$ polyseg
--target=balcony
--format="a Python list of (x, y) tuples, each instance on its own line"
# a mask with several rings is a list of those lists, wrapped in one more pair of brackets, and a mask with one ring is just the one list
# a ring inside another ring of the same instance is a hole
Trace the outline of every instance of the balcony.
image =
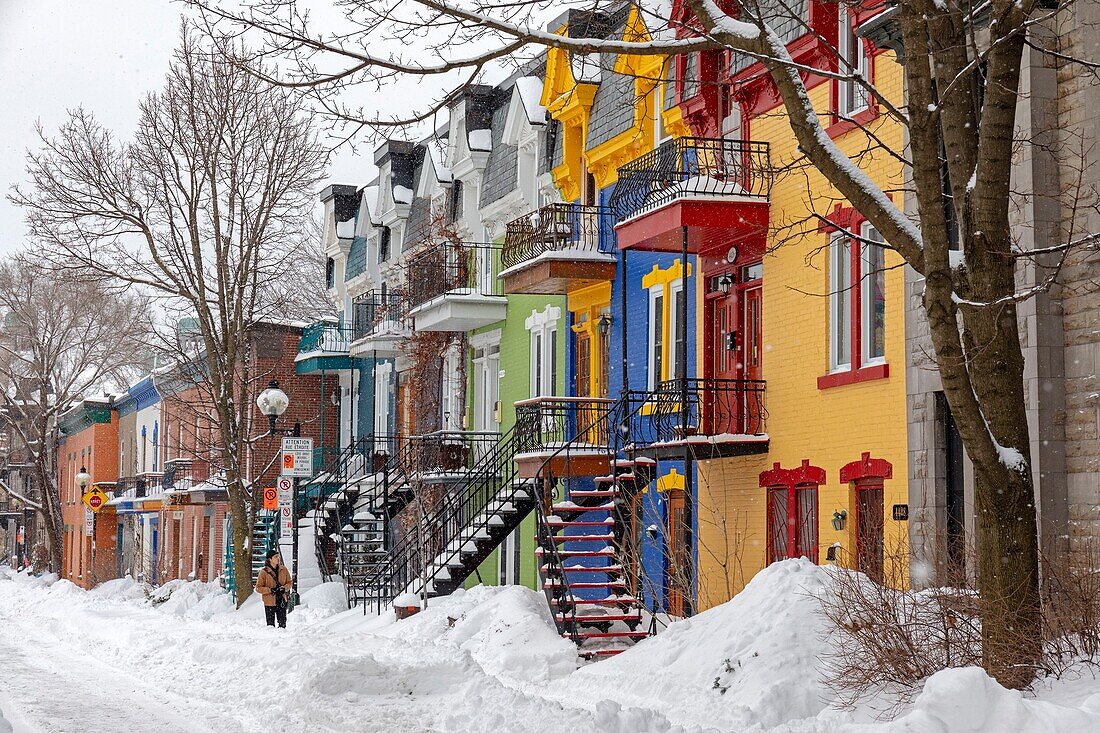
[(675, 458), (689, 452), (696, 459), (767, 453), (769, 446), (769, 437), (766, 431), (767, 413), (765, 405), (766, 383), (762, 380), (690, 378), (663, 382), (651, 392), (632, 392), (629, 397), (629, 418), (622, 424), (627, 428), (623, 437), (628, 451), (658, 458)]
[(615, 215), (618, 248), (680, 253), (684, 250), (686, 233), (688, 254), (697, 254), (733, 243), (763, 250), (769, 222), (769, 198), (773, 178), (768, 143), (704, 138), (675, 138), (618, 169), (618, 185), (607, 203)]
[(352, 369), (353, 361), (349, 354), (349, 348), (354, 336), (353, 329), (343, 324), (326, 321), (322, 321), (310, 325), (304, 329), (300, 339), (295, 364), (296, 374), (306, 374), (326, 370)]
[(502, 256), (504, 292), (530, 294), (564, 294), (574, 289), (613, 280), (617, 271), (613, 243), (610, 211), (605, 207), (574, 204), (552, 204), (507, 223)]
[(516, 429), (522, 436), (522, 448), (517, 452), (515, 459), (520, 475), (526, 478), (557, 476), (594, 476), (608, 473), (614, 450), (608, 443), (614, 427), (613, 415), (617, 400), (606, 398), (553, 396), (533, 398), (516, 402)]
[(408, 323), (408, 311), (403, 292), (398, 290), (382, 291), (372, 290), (356, 298), (353, 303), (353, 341), (349, 350), (351, 356), (373, 356), (385, 358), (396, 356), (400, 352), (401, 343), (411, 335)]
[(490, 431), (442, 430), (420, 435), (407, 437), (405, 448), (400, 455), (403, 463), (407, 464), (399, 467), (410, 484), (437, 484), (453, 482), (464, 478), (477, 463), (491, 452), (501, 438), (498, 432)]
[(165, 474), (157, 472), (146, 472), (137, 475), (120, 477), (114, 483), (112, 489), (114, 497), (107, 502), (106, 506), (114, 508), (117, 513), (124, 514), (159, 511), (163, 507), (165, 486)]
[(468, 331), (503, 320), (507, 311), (507, 303), (499, 276), (501, 247), (491, 244), (460, 242), (433, 242), (410, 259), (407, 268), (408, 298), (415, 331)]

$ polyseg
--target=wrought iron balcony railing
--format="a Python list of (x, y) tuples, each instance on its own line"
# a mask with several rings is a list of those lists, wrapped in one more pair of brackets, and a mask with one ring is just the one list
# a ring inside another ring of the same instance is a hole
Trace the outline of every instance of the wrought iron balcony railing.
[(465, 295), (503, 296), (503, 285), (498, 277), (500, 270), (500, 246), (486, 243), (456, 242), (429, 242), (421, 251), (410, 258), (407, 267), (408, 299), (410, 308), (415, 308), (445, 294)]
[(302, 354), (318, 352), (333, 353), (346, 353), (354, 336), (353, 329), (347, 325), (323, 321), (312, 324), (304, 329), (299, 342), (298, 353)]
[(392, 324), (395, 328), (403, 326), (408, 312), (407, 303), (401, 290), (392, 290), (385, 292), (372, 290), (356, 298), (353, 304), (353, 335), (355, 339), (361, 339), (379, 330), (382, 325)]
[(773, 179), (768, 143), (753, 141), (683, 137), (669, 140), (618, 169), (618, 182), (608, 202), (617, 223), (656, 209), (678, 200), (696, 198), (717, 199), (742, 197), (768, 199)]
[(440, 430), (425, 434), (407, 437), (403, 456), (401, 470), (408, 476), (425, 480), (434, 475), (462, 473), (468, 470), (490, 452), (499, 440), (499, 433), (487, 431)]
[(611, 221), (610, 212), (606, 207), (575, 204), (550, 204), (510, 222), (506, 226), (505, 237), (501, 260), (505, 269), (536, 258), (545, 253), (559, 252), (564, 254), (589, 253), (611, 254), (615, 249), (611, 233)]
[(516, 402), (516, 430), (523, 438), (523, 451), (530, 452), (555, 448), (571, 442), (576, 447), (583, 446), (602, 447), (607, 445), (611, 428), (610, 412), (617, 403), (616, 399), (585, 397), (554, 397), (533, 398)]
[(631, 411), (636, 415), (629, 424), (630, 442), (637, 444), (672, 443), (688, 441), (697, 436), (704, 436), (708, 438), (724, 437), (735, 440), (740, 436), (758, 436), (766, 433), (767, 412), (765, 405), (766, 384), (765, 380), (749, 380), (702, 378), (688, 378), (686, 382), (686, 400), (683, 381), (677, 379), (663, 382), (654, 391), (633, 393), (630, 401), (640, 404), (640, 409)]

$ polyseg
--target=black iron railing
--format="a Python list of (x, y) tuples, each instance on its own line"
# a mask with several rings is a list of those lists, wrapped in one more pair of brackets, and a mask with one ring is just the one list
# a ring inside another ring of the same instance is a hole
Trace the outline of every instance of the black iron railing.
[(629, 432), (629, 441), (635, 445), (682, 442), (696, 436), (731, 436), (758, 436), (766, 433), (767, 412), (765, 403), (766, 385), (765, 380), (750, 380), (699, 378), (688, 378), (685, 383), (679, 379), (662, 382), (655, 390), (631, 392), (628, 398), (638, 409), (630, 411), (634, 418), (619, 429)]
[(685, 137), (672, 139), (619, 168), (617, 185), (607, 203), (618, 223), (680, 199), (746, 197), (764, 199), (769, 196), (773, 178), (768, 143), (751, 141)]
[(407, 476), (421, 480), (429, 479), (433, 476), (442, 476), (469, 471), (491, 451), (500, 437), (498, 432), (478, 431), (443, 430), (408, 438), (408, 449), (401, 468)]
[(526, 448), (533, 451), (554, 449), (569, 442), (574, 446), (607, 446), (609, 437), (607, 416), (616, 403), (616, 399), (585, 397), (539, 397), (515, 402), (516, 429), (524, 435)]
[(500, 246), (488, 243), (454, 242), (426, 243), (425, 248), (411, 257), (407, 265), (408, 301), (410, 308), (415, 308), (445, 294), (503, 296), (503, 286), (498, 277), (500, 270)]
[(431, 583), (438, 573), (446, 570), (449, 561), (458, 556), (466, 541), (462, 534), (476, 518), (490, 507), (490, 503), (501, 496), (502, 490), (510, 488), (517, 477), (513, 457), (519, 446), (520, 436), (513, 430), (499, 437), (488, 452), (472, 465), (464, 480), (445, 491), (431, 492), (420, 486), (417, 493), (420, 504), (413, 512), (410, 526), (401, 540), (392, 547), (383, 565), (374, 574), (362, 580), (365, 613), (368, 607), (380, 613), (397, 596), (406, 592), (418, 592), (424, 582)]
[(612, 223), (610, 212), (606, 207), (576, 204), (559, 204), (549, 205), (507, 223), (501, 260), (504, 268), (509, 268), (521, 263), (532, 260), (545, 253), (596, 253), (611, 254), (614, 250), (614, 242), (610, 232)]
[(408, 312), (407, 303), (402, 290), (381, 291), (371, 290), (355, 299), (353, 303), (353, 334), (355, 339), (361, 339), (375, 332), (385, 325), (392, 324), (395, 328), (403, 326)]

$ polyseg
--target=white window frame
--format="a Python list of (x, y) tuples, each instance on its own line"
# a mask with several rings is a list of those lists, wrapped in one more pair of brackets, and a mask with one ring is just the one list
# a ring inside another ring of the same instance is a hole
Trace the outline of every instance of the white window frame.
[[(680, 356), (677, 343), (681, 335), (679, 331), (680, 316), (678, 302), (679, 295), (683, 292), (683, 282), (679, 278), (668, 283), (666, 308), (668, 312), (668, 332), (665, 336), (668, 344), (668, 360), (664, 367), (669, 379), (675, 379), (681, 376), (678, 371)], [(683, 306), (687, 308), (686, 298)]]
[[(854, 15), (843, 6), (839, 7), (838, 53), (842, 61), (840, 69), (841, 73), (848, 74), (855, 70), (865, 81), (869, 81), (870, 60), (866, 44), (856, 33)], [(838, 114), (849, 116), (856, 114), (868, 108), (870, 102), (867, 90), (852, 80), (838, 80), (837, 108)]]
[(520, 541), (519, 534), (521, 530), (517, 528), (503, 538), (498, 553), (498, 577), (500, 585), (520, 585), (520, 564), (517, 557)]
[(558, 351), (556, 347), (557, 325), (561, 315), (561, 308), (548, 305), (543, 309), (533, 311), (525, 321), (525, 326), (529, 332), (530, 356), (529, 366), (530, 372), (530, 397), (553, 396), (557, 380), (557, 361)]
[[(663, 375), (658, 374), (657, 351), (657, 328), (659, 323), (663, 328), (663, 323), (665, 288), (662, 283), (649, 288), (648, 301), (648, 327), (647, 350), (647, 364), (648, 386), (649, 391), (655, 391)], [(662, 343), (669, 335), (662, 333)], [(661, 301), (660, 308), (657, 302), (660, 297)]]
[[(861, 361), (861, 366), (885, 363), (885, 346), (881, 355), (871, 356), (870, 351), (873, 320), (874, 290), (870, 283), (873, 273), (870, 259), (872, 248), (880, 248), (883, 253), (882, 277), (884, 278), (885, 267), (884, 262), (885, 248), (881, 234), (867, 221), (861, 224), (860, 261), (861, 266), (860, 279)], [(875, 241), (879, 244), (870, 244)]]
[[(829, 309), (828, 313), (829, 325), (828, 335), (829, 341), (829, 364), (831, 372), (849, 371), (853, 367), (851, 342), (853, 325), (851, 315), (852, 280), (850, 242), (846, 234), (837, 232), (830, 238), (829, 249)], [(843, 302), (844, 314), (839, 316), (847, 330), (847, 348), (838, 348), (838, 332), (841, 325), (838, 321), (838, 310)], [(847, 273), (847, 283), (842, 283), (840, 273), (843, 268)]]

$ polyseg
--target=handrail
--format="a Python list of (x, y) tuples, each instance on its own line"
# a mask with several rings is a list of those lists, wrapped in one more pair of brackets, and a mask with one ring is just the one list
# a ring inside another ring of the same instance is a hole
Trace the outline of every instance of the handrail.
[[(513, 428), (500, 437), (493, 449), (472, 466), (465, 480), (440, 497), (432, 513), (388, 553), (387, 560), (372, 576), (365, 578), (362, 587), (376, 589), (373, 601), (378, 612), (403, 589), (416, 580), (416, 575), (430, 565), (430, 561), (422, 563), (424, 567), (417, 567), (416, 553), (423, 553), (424, 540), (419, 527), (426, 526), (439, 532), (438, 549), (429, 551), (436, 560), (449, 545), (459, 538), (467, 523), (479, 514), (499, 494), (502, 487), (510, 485), (515, 472), (507, 470), (515, 451), (516, 435)], [(462, 543), (453, 550), (458, 553)]]
[(329, 353), (342, 353), (348, 351), (350, 342), (354, 339), (354, 329), (347, 325), (330, 321), (321, 321), (308, 325), (302, 332), (298, 347), (298, 354), (302, 354), (318, 352)]

